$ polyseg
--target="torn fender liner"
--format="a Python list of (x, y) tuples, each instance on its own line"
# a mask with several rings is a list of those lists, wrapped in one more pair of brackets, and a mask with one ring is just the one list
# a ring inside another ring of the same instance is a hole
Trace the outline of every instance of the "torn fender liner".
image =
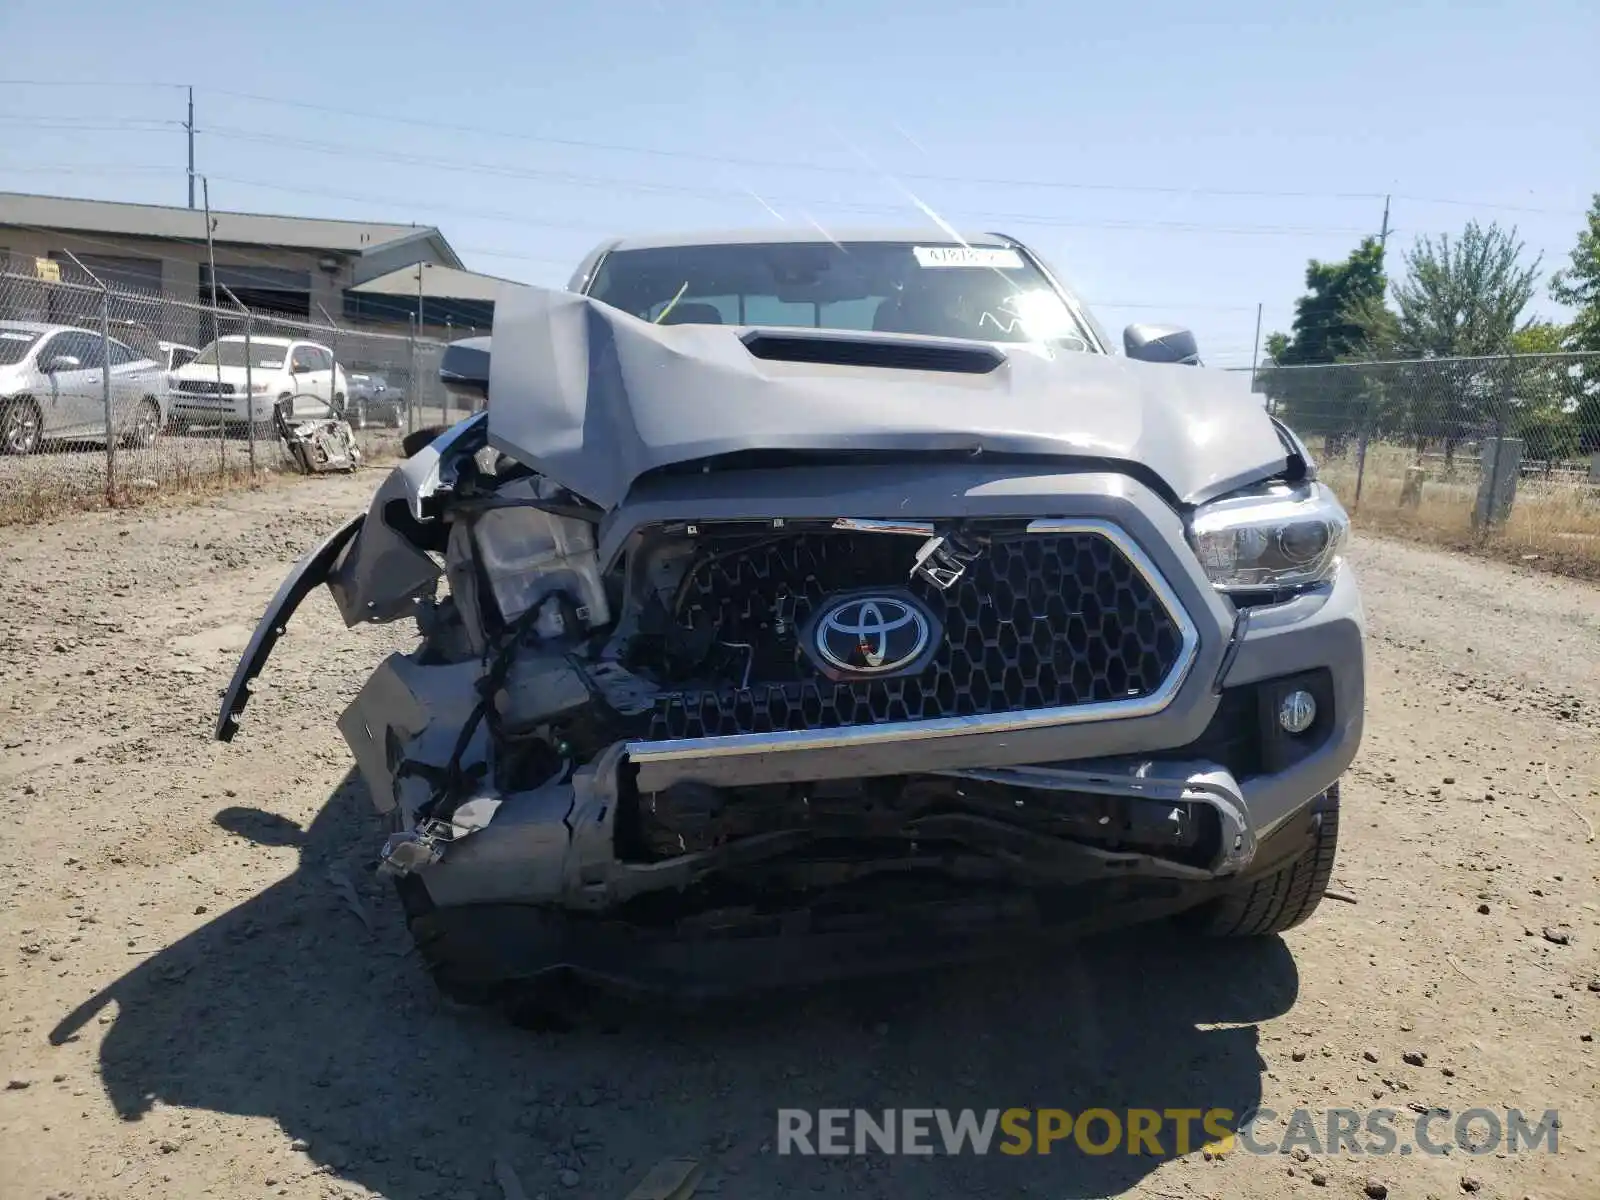
[(327, 580), (334, 564), (345, 547), (359, 533), (366, 516), (361, 513), (332, 533), (303, 557), (285, 579), (261, 618), (239, 663), (224, 697), (214, 735), (217, 741), (231, 742), (238, 729), (238, 717), (249, 701), (249, 685), (263, 669), (277, 641), (284, 632), (288, 621), (308, 594)]

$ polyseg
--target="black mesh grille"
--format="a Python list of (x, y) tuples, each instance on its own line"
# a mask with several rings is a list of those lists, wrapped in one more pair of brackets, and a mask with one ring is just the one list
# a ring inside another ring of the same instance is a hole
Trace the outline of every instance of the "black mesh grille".
[[(749, 686), (700, 687), (660, 697), (652, 720), (649, 741), (809, 729), (1009, 712), (1135, 699), (1156, 691), (1176, 664), (1182, 648), (1180, 628), (1117, 545), (1097, 533), (1016, 536), (992, 541), (948, 592), (910, 574), (920, 538), (885, 534), (807, 533), (769, 539), (703, 563), (690, 575), (678, 613), (686, 634), (720, 644), (728, 678), (748, 678)], [(929, 665), (919, 675), (836, 684), (820, 675), (800, 648), (798, 632), (817, 605), (832, 594), (866, 587), (907, 587), (944, 623), (944, 637)]]

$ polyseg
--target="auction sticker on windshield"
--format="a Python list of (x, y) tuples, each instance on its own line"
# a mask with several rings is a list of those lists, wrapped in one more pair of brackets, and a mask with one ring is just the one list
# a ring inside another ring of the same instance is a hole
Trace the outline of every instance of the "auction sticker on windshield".
[(946, 267), (970, 267), (1000, 269), (1020, 269), (1024, 265), (1021, 256), (1016, 250), (1009, 248), (948, 246), (926, 247), (918, 246), (913, 248), (915, 256), (920, 266), (927, 268)]

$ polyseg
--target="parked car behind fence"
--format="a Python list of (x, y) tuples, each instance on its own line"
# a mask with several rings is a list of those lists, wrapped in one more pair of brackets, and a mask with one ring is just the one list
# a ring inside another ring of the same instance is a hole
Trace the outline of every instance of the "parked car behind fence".
[(162, 363), (119, 339), (107, 339), (93, 330), (66, 325), (0, 320), (0, 454), (32, 454), (49, 439), (104, 440), (108, 437), (105, 370), (110, 372), (111, 434), (128, 446), (146, 447), (153, 443), (167, 421), (168, 389)]

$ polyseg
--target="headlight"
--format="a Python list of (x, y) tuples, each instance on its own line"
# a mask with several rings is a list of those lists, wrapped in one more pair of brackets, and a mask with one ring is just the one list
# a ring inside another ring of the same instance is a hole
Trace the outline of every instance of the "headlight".
[(1226, 593), (1289, 589), (1327, 580), (1336, 572), (1348, 537), (1349, 519), (1333, 492), (1314, 482), (1301, 485), (1276, 484), (1225, 497), (1201, 507), (1191, 520), (1190, 533), (1198, 558), (1216, 590)]

